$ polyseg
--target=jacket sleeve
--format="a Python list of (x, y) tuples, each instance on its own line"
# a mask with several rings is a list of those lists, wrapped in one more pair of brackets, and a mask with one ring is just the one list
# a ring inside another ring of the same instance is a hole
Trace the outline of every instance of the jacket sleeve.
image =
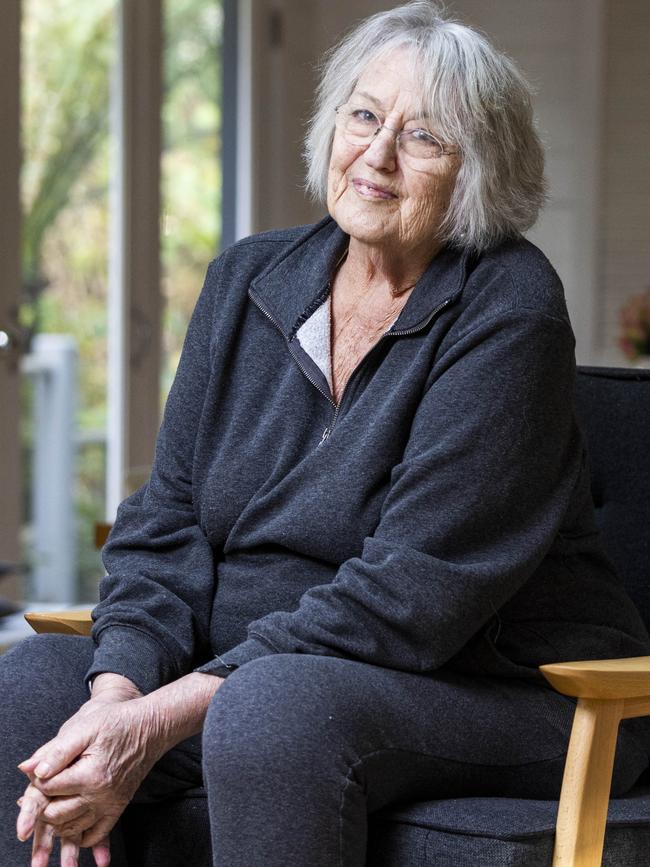
[(168, 398), (158, 438), (150, 481), (122, 503), (102, 557), (107, 573), (100, 585), (100, 603), (94, 608), (92, 636), (97, 646), (86, 681), (102, 672), (116, 672), (129, 678), (146, 693), (192, 670), (197, 655), (209, 655), (208, 631), (214, 580), (212, 550), (196, 519), (192, 493), (193, 453), (210, 372), (210, 352), (219, 260), (211, 264), (189, 326), (177, 372)]
[[(342, 656), (397, 669), (419, 672), (435, 670), (455, 655), (528, 579), (551, 547), (568, 508), (582, 461), (581, 439), (574, 420), (573, 395), (575, 369), (573, 336), (568, 321), (524, 307), (494, 315), (448, 344), (435, 363), (415, 417), (401, 462), (392, 471), (390, 487), (374, 534), (365, 539), (361, 555), (343, 562), (332, 582), (308, 589), (294, 612), (276, 611), (250, 624), (247, 640), (222, 655), (223, 661), (236, 666), (258, 656), (274, 652), (305, 653)], [(216, 661), (198, 669), (209, 673), (220, 664)]]

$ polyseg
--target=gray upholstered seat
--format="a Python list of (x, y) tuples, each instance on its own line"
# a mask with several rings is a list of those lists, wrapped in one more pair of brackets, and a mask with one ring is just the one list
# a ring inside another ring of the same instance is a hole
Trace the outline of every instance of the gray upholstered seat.
[[(579, 412), (589, 441), (594, 497), (606, 545), (646, 623), (650, 623), (650, 372), (584, 368), (579, 371), (577, 390)], [(370, 817), (367, 867), (551, 867), (557, 801), (469, 797), (395, 805)], [(211, 866), (207, 812), (201, 790), (195, 790), (188, 798), (163, 804), (130, 807), (124, 820), (129, 861), (136, 867), (207, 867)], [(628, 796), (611, 801), (603, 864), (607, 867), (648, 867), (650, 863), (650, 773), (646, 783), (642, 780)]]

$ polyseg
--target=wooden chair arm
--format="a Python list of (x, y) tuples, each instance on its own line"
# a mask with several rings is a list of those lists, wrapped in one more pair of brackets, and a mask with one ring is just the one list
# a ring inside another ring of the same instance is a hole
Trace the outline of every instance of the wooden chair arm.
[[(572, 697), (605, 700), (650, 698), (650, 656), (641, 657), (601, 660), (592, 660), (540, 665), (541, 672), (553, 687), (561, 693)], [(642, 714), (650, 713), (650, 708)]]
[(618, 659), (581, 661), (542, 665), (539, 669), (551, 685), (561, 693), (578, 699), (565, 767), (557, 821), (553, 867), (600, 867), (601, 863), (611, 781), (619, 724), (622, 719), (650, 714), (650, 656)]
[(92, 626), (91, 609), (57, 612), (28, 612), (23, 616), (36, 633), (54, 633), (78, 635), (90, 635)]
[(112, 523), (102, 522), (96, 522), (94, 526), (94, 541), (95, 547), (98, 551), (103, 547), (107, 540), (112, 528)]

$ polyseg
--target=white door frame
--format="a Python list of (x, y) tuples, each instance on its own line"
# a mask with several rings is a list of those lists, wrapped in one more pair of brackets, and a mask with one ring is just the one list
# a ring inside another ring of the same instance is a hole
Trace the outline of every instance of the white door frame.
[(159, 227), (162, 76), (162, 0), (119, 0), (119, 22), (118, 61), (112, 97), (112, 130), (115, 145), (111, 197), (111, 244), (109, 268), (109, 371), (107, 457), (107, 520), (113, 520), (119, 503), (130, 489), (144, 481), (152, 461), (160, 417), (160, 387), (162, 298), (160, 282), (160, 232)]

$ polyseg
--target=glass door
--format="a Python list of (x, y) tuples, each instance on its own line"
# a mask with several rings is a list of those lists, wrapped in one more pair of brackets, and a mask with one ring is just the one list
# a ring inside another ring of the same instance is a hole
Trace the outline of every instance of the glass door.
[[(59, 603), (95, 601), (102, 568), (94, 537), (95, 526), (106, 519), (107, 488), (108, 388), (117, 377), (110, 364), (109, 337), (111, 231), (115, 224), (116, 156), (123, 144), (115, 139), (116, 82), (120, 82), (120, 0), (5, 0), (0, 47), (0, 108), (5, 132), (0, 143), (0, 192), (4, 206), (0, 218), (0, 532), (0, 598)], [(222, 0), (159, 0), (164, 23), (161, 214), (151, 213), (152, 221), (161, 218), (162, 296), (165, 302), (161, 326), (162, 367), (153, 369), (151, 393), (165, 396), (176, 366), (182, 338), (207, 264), (218, 249), (220, 232), (221, 55), (223, 24)], [(128, 306), (120, 327), (138, 334), (137, 308)], [(138, 371), (138, 356), (132, 346), (125, 376)], [(16, 567), (13, 574), (2, 577), (9, 565)], [(130, 123), (143, 121), (137, 112)]]
[(21, 436), (23, 455), (22, 472), (24, 513), (21, 537), (26, 597), (40, 602), (67, 602), (95, 598), (100, 565), (93, 538), (93, 524), (103, 518), (105, 493), (109, 191), (111, 171), (111, 142), (110, 121), (111, 83), (117, 58), (118, 0), (22, 0), (21, 122), (23, 155), (21, 179), (22, 219), (22, 275), (19, 317), (30, 347), (22, 362)]

